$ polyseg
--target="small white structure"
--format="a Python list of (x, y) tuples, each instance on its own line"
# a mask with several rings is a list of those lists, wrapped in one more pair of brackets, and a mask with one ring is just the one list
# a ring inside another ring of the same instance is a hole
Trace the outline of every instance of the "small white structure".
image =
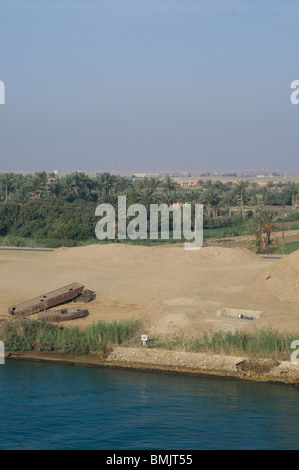
[(146, 346), (148, 341), (148, 339), (147, 335), (141, 335), (141, 339), (143, 346)]
[(223, 317), (223, 316), (227, 317), (251, 319), (259, 319), (263, 313), (263, 311), (239, 309), (224, 308), (217, 312), (217, 316)]

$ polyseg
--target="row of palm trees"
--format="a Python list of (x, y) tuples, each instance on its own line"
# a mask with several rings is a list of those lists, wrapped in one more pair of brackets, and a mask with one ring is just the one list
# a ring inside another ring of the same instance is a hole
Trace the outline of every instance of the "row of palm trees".
[(81, 172), (74, 173), (63, 178), (58, 178), (53, 175), (47, 175), (46, 172), (36, 172), (35, 174), (26, 176), (9, 173), (0, 174), (0, 187), (2, 198), (2, 202), (14, 202), (16, 193), (25, 202), (31, 198), (45, 198), (49, 196), (53, 196), (57, 198), (66, 198), (70, 197), (91, 200), (99, 200), (105, 196), (110, 196), (113, 194), (124, 194), (136, 190), (145, 190), (151, 189), (153, 192), (157, 190), (168, 192), (180, 189), (180, 185), (171, 178), (167, 177), (160, 179), (156, 177), (135, 180), (131, 178), (107, 173), (103, 173), (94, 179)]
[(232, 216), (235, 207), (243, 219), (245, 215), (245, 206), (252, 208), (254, 214), (265, 201), (268, 193), (278, 191), (285, 195), (285, 203), (291, 202), (292, 206), (296, 205), (299, 192), (299, 184), (294, 182), (280, 182), (276, 184), (271, 182), (264, 186), (242, 180), (235, 183), (231, 182), (224, 183), (220, 181), (199, 180), (195, 188), (182, 188), (177, 181), (168, 176), (164, 178), (152, 177), (137, 179), (104, 173), (92, 179), (82, 172), (78, 172), (62, 178), (57, 178), (54, 174), (49, 175), (45, 172), (38, 172), (33, 175), (24, 176), (11, 173), (0, 174), (0, 203), (14, 203), (22, 206), (31, 200), (46, 200), (50, 199), (72, 202), (78, 200), (98, 202), (120, 195), (127, 195), (130, 203), (137, 202), (147, 206), (152, 203), (165, 203), (169, 205), (176, 203), (202, 203), (206, 209), (207, 217), (216, 217), (225, 214)]

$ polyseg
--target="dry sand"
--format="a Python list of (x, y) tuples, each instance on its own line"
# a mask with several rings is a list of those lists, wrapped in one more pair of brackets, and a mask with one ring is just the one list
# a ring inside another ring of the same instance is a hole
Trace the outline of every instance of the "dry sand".
[[(285, 330), (299, 329), (299, 314), (298, 310), (299, 290), (299, 251), (284, 257), (280, 260), (264, 259), (244, 248), (205, 247), (196, 251), (187, 251), (181, 246), (146, 247), (118, 244), (94, 245), (77, 248), (63, 248), (50, 252), (0, 251), (0, 285), (1, 289), (0, 304), (0, 315), (7, 314), (9, 307), (29, 299), (73, 282), (78, 282), (96, 293), (96, 299), (88, 304), (89, 316), (67, 323), (83, 327), (98, 320), (110, 321), (142, 316), (148, 321), (147, 334), (170, 334), (182, 330), (188, 335), (196, 335), (205, 330), (220, 328), (231, 330), (238, 328), (251, 328), (268, 325)], [(260, 319), (251, 321), (234, 318), (217, 317), (217, 311), (227, 307), (234, 308), (260, 310), (264, 312)]]

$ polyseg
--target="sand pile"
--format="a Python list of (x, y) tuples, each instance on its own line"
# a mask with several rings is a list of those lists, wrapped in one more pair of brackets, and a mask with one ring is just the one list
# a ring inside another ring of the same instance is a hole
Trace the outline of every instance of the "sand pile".
[(241, 248), (205, 247), (198, 250), (184, 250), (184, 245), (175, 245), (151, 247), (126, 245), (124, 244), (111, 244), (107, 245), (91, 245), (83, 247), (69, 248), (61, 248), (56, 250), (48, 256), (53, 259), (69, 261), (70, 259), (74, 261), (103, 263), (108, 262), (111, 264), (127, 263), (130, 265), (136, 265), (140, 263), (163, 265), (164, 262), (173, 262), (179, 264), (188, 264), (201, 261), (212, 264), (220, 264), (224, 266), (228, 264), (236, 264), (241, 265), (248, 262), (256, 262), (259, 257), (255, 254), (246, 249)]
[(256, 254), (244, 248), (232, 248), (216, 247), (210, 246), (212, 247), (204, 247), (196, 252), (196, 258), (199, 260), (204, 260), (208, 263), (226, 265), (233, 264), (242, 265), (247, 263), (256, 262), (260, 259)]
[(263, 278), (258, 280), (255, 284), (258, 286), (260, 282), (260, 289), (263, 289), (265, 293), (273, 295), (281, 301), (298, 302), (299, 300), (299, 250), (278, 261), (271, 269), (264, 273)]
[[(161, 256), (161, 252), (159, 252), (159, 248), (139, 246), (133, 246), (122, 244), (109, 244), (105, 245), (91, 245), (83, 247), (69, 248), (61, 248), (50, 254), (52, 260), (67, 261), (72, 260), (75, 262), (92, 263), (96, 263), (99, 265), (103, 265), (107, 264), (116, 266), (121, 264), (132, 265), (137, 265), (140, 263), (147, 263), (152, 264), (160, 260)], [(169, 255), (172, 257), (172, 253)]]

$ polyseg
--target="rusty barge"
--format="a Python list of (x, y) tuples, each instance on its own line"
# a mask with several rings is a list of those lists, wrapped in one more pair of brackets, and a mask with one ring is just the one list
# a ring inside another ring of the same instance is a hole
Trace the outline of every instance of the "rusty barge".
[(76, 283), (74, 283), (58, 289), (32, 299), (9, 308), (8, 310), (9, 314), (18, 317), (24, 317), (29, 316), (33, 314), (41, 312), (56, 306), (72, 300), (81, 295), (84, 289), (83, 285)]

